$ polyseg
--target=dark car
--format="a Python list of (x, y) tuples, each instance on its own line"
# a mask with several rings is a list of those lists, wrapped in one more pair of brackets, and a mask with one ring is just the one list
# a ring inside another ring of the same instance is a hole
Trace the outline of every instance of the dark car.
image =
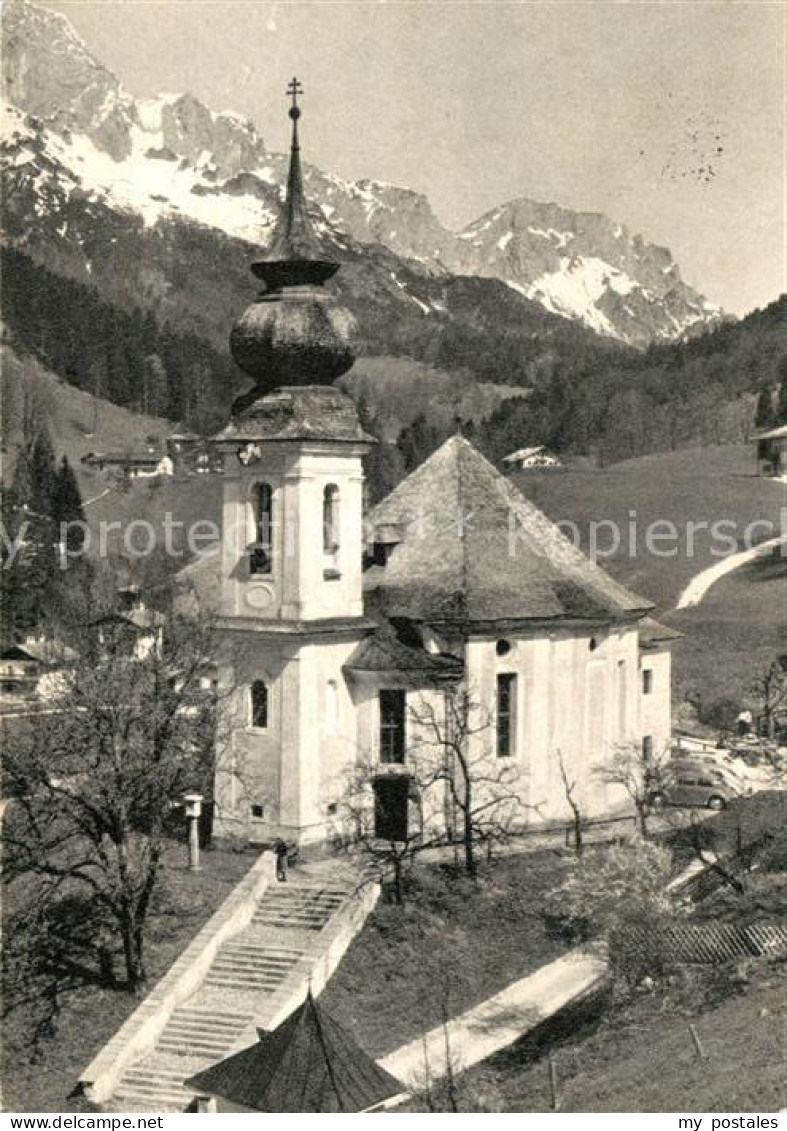
[(707, 760), (671, 762), (649, 794), (649, 804), (656, 809), (669, 805), (685, 807), (705, 807), (718, 810), (725, 808), (734, 799), (751, 792), (734, 771), (725, 766), (714, 765), (708, 759)]

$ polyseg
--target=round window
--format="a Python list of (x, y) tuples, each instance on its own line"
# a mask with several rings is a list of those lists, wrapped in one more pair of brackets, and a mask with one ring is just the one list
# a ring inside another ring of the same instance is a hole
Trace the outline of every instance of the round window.
[(497, 641), (496, 646), (496, 652), (498, 656), (506, 656), (511, 650), (512, 646), (509, 641), (502, 639)]

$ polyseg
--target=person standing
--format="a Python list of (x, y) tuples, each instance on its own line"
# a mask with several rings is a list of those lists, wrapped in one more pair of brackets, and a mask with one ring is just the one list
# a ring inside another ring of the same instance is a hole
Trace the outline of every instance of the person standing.
[(276, 877), (279, 882), (287, 882), (288, 847), (285, 841), (281, 838), (277, 838), (274, 843), (273, 848), (276, 859)]

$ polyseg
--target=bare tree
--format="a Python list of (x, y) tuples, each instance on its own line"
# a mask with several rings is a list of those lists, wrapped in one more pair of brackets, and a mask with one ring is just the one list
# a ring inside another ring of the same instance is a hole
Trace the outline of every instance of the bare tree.
[(565, 796), (568, 806), (571, 810), (574, 835), (574, 847), (578, 857), (582, 855), (583, 847), (583, 815), (577, 797), (577, 782), (574, 776), (569, 777), (562, 752), (559, 748), (557, 752), (559, 768)]
[(391, 883), (395, 904), (402, 905), (405, 901), (405, 878), (417, 854), (426, 848), (435, 846), (440, 841), (425, 836), (418, 803), (422, 783), (417, 783), (409, 773), (401, 773), (402, 787), (407, 788), (409, 796), (408, 809), (417, 808), (417, 818), (408, 817), (395, 832), (388, 833), (386, 826), (391, 825), (390, 815), (381, 811), (381, 802), (374, 789), (385, 768), (372, 759), (366, 758), (347, 771), (344, 792), (339, 803), (341, 819), (346, 833), (335, 847), (360, 852), (366, 859), (365, 879), (369, 882)]
[(760, 704), (767, 737), (772, 740), (775, 736), (777, 717), (780, 711), (787, 709), (787, 655), (781, 655), (760, 671), (751, 685), (751, 691), (757, 698)]
[(521, 784), (521, 768), (509, 757), (498, 757), (492, 748), (491, 737), (495, 732), (495, 717), (465, 685), (443, 688), (441, 695), (422, 696), (418, 704), (410, 710), (416, 736), (408, 753), (422, 789), (432, 789), (441, 782), (447, 792), (451, 826), (456, 822), (460, 828), (450, 828), (463, 846), (465, 872), (473, 878), (477, 873), (476, 844), (485, 843), (490, 853), (493, 844), (507, 841), (525, 810), (533, 807), (525, 804), (518, 791)]
[(49, 911), (65, 898), (82, 897), (105, 931), (121, 941), (127, 989), (139, 993), (146, 983), (144, 952), (146, 922), (165, 847), (171, 810), (189, 788), (210, 792), (214, 772), (217, 696), (214, 687), (211, 624), (198, 620), (185, 620), (171, 607), (138, 626), (114, 612), (79, 627), (77, 658), (62, 671), (44, 710), (17, 727), (6, 742), (5, 780), (7, 795), (14, 798), (5, 823), (5, 873), (10, 878), (23, 878), (36, 885)]
[(649, 757), (635, 744), (627, 744), (616, 747), (609, 760), (596, 770), (597, 778), (609, 785), (614, 785), (622, 788), (633, 804), (637, 831), (644, 838), (648, 837), (648, 819), (651, 809), (651, 800), (657, 792), (662, 780), (665, 752), (653, 752)]

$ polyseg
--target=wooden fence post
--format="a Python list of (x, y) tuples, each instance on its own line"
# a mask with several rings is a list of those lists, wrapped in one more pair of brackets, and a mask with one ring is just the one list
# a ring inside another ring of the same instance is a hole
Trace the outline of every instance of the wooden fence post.
[(549, 1077), (551, 1097), (551, 1106), (553, 1111), (559, 1110), (559, 1095), (557, 1073), (557, 1068), (552, 1053), (548, 1052), (548, 1059)]
[(690, 1033), (699, 1059), (707, 1059), (707, 1054), (701, 1041), (698, 1033), (694, 1024), (689, 1021), (688, 1028)]

